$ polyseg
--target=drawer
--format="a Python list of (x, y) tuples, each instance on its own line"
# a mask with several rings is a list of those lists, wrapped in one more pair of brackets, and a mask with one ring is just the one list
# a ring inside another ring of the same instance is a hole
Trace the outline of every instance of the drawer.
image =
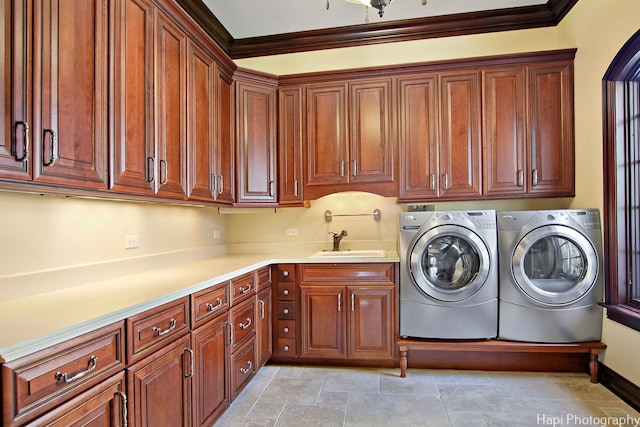
[(229, 282), (227, 281), (196, 293), (192, 294), (191, 298), (192, 320), (192, 326), (194, 329), (207, 321), (224, 312), (229, 308)]
[(295, 301), (278, 301), (277, 305), (278, 307), (278, 313), (277, 315), (278, 319), (296, 319), (295, 312)]
[(395, 264), (391, 263), (380, 263), (358, 264), (302, 264), (298, 266), (299, 283), (310, 284), (351, 284), (360, 283), (388, 285), (395, 285)]
[(278, 264), (277, 267), (278, 276), (277, 278), (279, 283), (282, 282), (295, 282), (295, 264)]
[(231, 352), (233, 352), (251, 336), (255, 336), (256, 317), (255, 300), (253, 299), (236, 307), (231, 309), (230, 316), (230, 320), (232, 331), (232, 343)]
[(15, 425), (24, 423), (88, 389), (124, 368), (124, 322), (118, 322), (64, 342), (41, 351), (2, 365), (3, 425)]
[(272, 282), (271, 275), (271, 266), (267, 266), (257, 270), (258, 290), (259, 291), (270, 286)]
[(189, 297), (187, 296), (131, 317), (126, 320), (127, 330), (127, 363), (130, 364), (155, 351), (187, 332), (190, 328), (189, 315)]
[(256, 291), (255, 274), (256, 273), (252, 272), (235, 278), (231, 280), (231, 304), (232, 306), (249, 297), (255, 295)]
[(281, 300), (288, 300), (295, 301), (295, 291), (296, 287), (294, 282), (279, 282), (277, 285), (277, 292), (276, 299)]
[(277, 324), (275, 330), (275, 336), (278, 338), (295, 338), (296, 331), (295, 328), (296, 323), (295, 320), (277, 320)]
[(230, 370), (231, 372), (231, 400), (233, 400), (252, 377), (255, 372), (256, 361), (255, 350), (255, 338), (249, 341), (240, 349), (231, 356)]
[(277, 348), (274, 349), (274, 355), (282, 357), (295, 357), (296, 353), (295, 348), (295, 339), (289, 338), (277, 338)]

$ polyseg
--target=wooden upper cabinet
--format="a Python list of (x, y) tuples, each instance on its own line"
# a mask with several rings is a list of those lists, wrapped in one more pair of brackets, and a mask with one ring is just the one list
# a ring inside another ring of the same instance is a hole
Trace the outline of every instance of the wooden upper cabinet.
[(280, 206), (301, 206), (303, 202), (302, 182), (303, 156), (302, 152), (303, 144), (304, 100), (304, 91), (302, 86), (280, 88), (278, 93), (279, 117), (278, 137), (279, 201)]
[(478, 72), (468, 72), (447, 72), (414, 76), (400, 79), (400, 129), (401, 185), (399, 199), (404, 201), (447, 198), (448, 199), (463, 199), (476, 198), (481, 195), (481, 137), (480, 76)]
[(527, 67), (529, 121), (528, 126), (529, 156), (529, 193), (537, 195), (573, 196), (575, 192), (574, 151), (574, 107), (573, 84), (573, 61), (571, 60)]
[(71, 7), (58, 0), (36, 2), (2, 1), (2, 30), (3, 60), (0, 71), (3, 75), (3, 137), (0, 143), (0, 177), (31, 180), (44, 183), (93, 189), (107, 189), (106, 171), (108, 66), (107, 61), (108, 25), (107, 0), (76, 0)]
[(27, 110), (30, 103), (26, 94), (30, 91), (30, 82), (26, 74), (30, 71), (27, 66), (27, 61), (29, 32), (31, 28), (26, 2), (10, 0), (0, 0), (0, 55), (0, 80), (2, 84), (0, 88), (0, 127), (2, 131), (0, 138), (0, 178), (8, 178), (26, 180), (31, 180), (32, 172), (32, 150), (30, 142), (32, 122), (27, 115)]
[(215, 151), (218, 155), (215, 164), (216, 186), (216, 201), (220, 203), (231, 204), (235, 202), (235, 156), (234, 131), (235, 113), (234, 104), (235, 100), (234, 95), (234, 84), (232, 76), (230, 72), (226, 72), (221, 66), (216, 68), (215, 88), (216, 92), (215, 101)]
[(266, 203), (277, 203), (276, 160), (276, 86), (259, 82), (245, 76), (246, 72), (242, 72), (236, 79), (236, 100), (237, 112), (236, 121), (237, 139), (236, 144), (237, 192), (236, 196), (238, 204)]

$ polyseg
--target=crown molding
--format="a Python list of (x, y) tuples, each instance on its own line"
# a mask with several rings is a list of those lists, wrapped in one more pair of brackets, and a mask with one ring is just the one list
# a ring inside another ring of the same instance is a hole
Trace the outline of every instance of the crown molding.
[(543, 5), (521, 7), (396, 21), (371, 23), (367, 24), (239, 39), (234, 39), (201, 0), (176, 0), (220, 46), (232, 59), (236, 59), (316, 50), (435, 38), (554, 26), (558, 24), (579, 0), (550, 0)]

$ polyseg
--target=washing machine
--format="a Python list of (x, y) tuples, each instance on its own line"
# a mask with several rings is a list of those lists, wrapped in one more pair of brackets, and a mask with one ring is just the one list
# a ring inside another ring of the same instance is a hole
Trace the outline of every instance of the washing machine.
[(558, 210), (498, 212), (498, 236), (500, 269), (499, 338), (506, 340), (552, 343), (599, 341), (601, 337), (602, 321), (602, 308), (597, 304), (603, 298), (603, 261), (600, 217), (598, 209)]
[(497, 337), (498, 313), (498, 281), (496, 212), (492, 210), (425, 212), (408, 212), (400, 214), (400, 290), (400, 336), (408, 337), (442, 339), (476, 339), (493, 338)]

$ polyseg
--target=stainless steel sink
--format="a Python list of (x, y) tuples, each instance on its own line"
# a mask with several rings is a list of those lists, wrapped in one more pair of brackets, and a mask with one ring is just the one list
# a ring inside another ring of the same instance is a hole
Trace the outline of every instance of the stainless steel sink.
[(357, 250), (356, 249), (352, 250), (330, 251), (331, 250), (317, 252), (311, 255), (309, 258), (382, 258), (386, 257), (386, 250), (382, 249), (373, 249)]

